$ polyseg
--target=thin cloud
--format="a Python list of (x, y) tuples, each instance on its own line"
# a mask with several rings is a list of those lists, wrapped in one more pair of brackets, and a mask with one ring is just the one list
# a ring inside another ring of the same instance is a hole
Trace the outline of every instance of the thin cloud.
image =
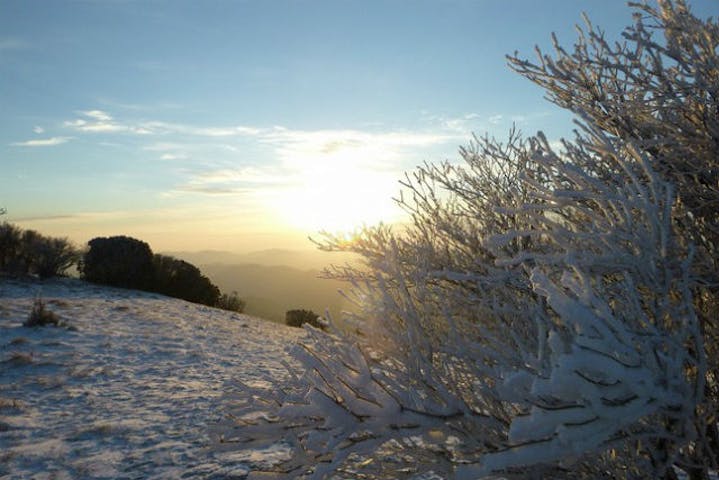
[(159, 142), (144, 146), (142, 150), (157, 152), (170, 152), (183, 149), (187, 147), (187, 145), (183, 144), (168, 142)]
[(86, 111), (80, 112), (85, 116), (98, 121), (103, 122), (108, 122), (112, 121), (112, 117), (104, 111), (98, 110), (89, 110), (91, 111)]
[(41, 134), (45, 132), (44, 128), (40, 126), (36, 126), (33, 128), (33, 132), (37, 134)]
[(368, 169), (388, 171), (398, 170), (397, 175), (401, 174), (403, 160), (414, 158), (414, 164), (419, 163), (421, 159), (417, 158), (418, 151), (457, 142), (461, 137), (452, 132), (437, 133), (404, 131), (375, 132), (356, 130), (321, 130), (307, 131), (276, 128), (261, 137), (259, 141), (270, 144), (274, 147), (276, 157), (285, 168), (307, 172), (316, 169), (318, 174), (327, 169)]
[(130, 131), (130, 127), (115, 122), (110, 114), (100, 110), (91, 110), (87, 111), (82, 111), (78, 112), (82, 118), (78, 118), (74, 120), (65, 121), (63, 125), (81, 132), (90, 132), (94, 133), (111, 132), (121, 132)]
[(196, 126), (156, 121), (151, 121), (147, 122), (141, 122), (129, 128), (141, 129), (153, 134), (178, 134), (202, 137), (238, 137), (257, 136), (263, 133), (262, 129), (240, 125), (234, 126), (224, 126), (212, 127)]
[(434, 115), (422, 110), (421, 115), (422, 120), (430, 124), (432, 127), (465, 139), (489, 120), (477, 113), (472, 112), (455, 116)]
[(250, 166), (233, 169), (224, 169), (202, 172), (192, 175), (186, 183), (175, 188), (170, 194), (185, 193), (216, 195), (232, 195), (256, 193), (259, 186), (263, 189), (277, 187), (281, 188), (292, 184), (297, 181), (290, 172), (270, 167), (263, 168)]
[(43, 222), (50, 221), (65, 220), (76, 219), (81, 217), (80, 215), (70, 214), (59, 214), (55, 215), (45, 215), (35, 216), (21, 217), (13, 218), (13, 221), (18, 222)]
[[(477, 118), (477, 114), (468, 114), (459, 119), (443, 119), (439, 126), (435, 125), (434, 132), (412, 131), (395, 131), (375, 132), (366, 130), (346, 129), (295, 130), (279, 126), (269, 127), (260, 127), (244, 125), (214, 126), (201, 126), (159, 121), (124, 122), (116, 120), (110, 113), (97, 109), (78, 112), (81, 117), (63, 122), (65, 126), (80, 132), (93, 133), (125, 133), (162, 136), (179, 135), (212, 139), (217, 138), (255, 139), (262, 144), (269, 144), (281, 149), (289, 145), (290, 149), (323, 154), (335, 154), (339, 152), (361, 148), (367, 149), (370, 144), (393, 149), (409, 147), (425, 147), (457, 140), (466, 136), (465, 128), (460, 128), (460, 122), (470, 122)], [(168, 141), (144, 148), (148, 150), (172, 150)]]
[(27, 147), (43, 147), (54, 146), (66, 143), (72, 139), (72, 137), (52, 137), (45, 139), (37, 139), (20, 142), (11, 143), (10, 146)]
[(21, 50), (29, 48), (31, 45), (30, 43), (24, 40), (16, 38), (5, 38), (0, 40), (0, 52), (2, 51)]
[(261, 129), (241, 125), (233, 126), (206, 127), (156, 121), (123, 122), (116, 120), (110, 113), (97, 109), (77, 112), (80, 117), (72, 120), (65, 121), (64, 126), (80, 132), (93, 133), (129, 133), (141, 135), (167, 135), (176, 134), (203, 137), (237, 137), (256, 136), (262, 133)]
[(224, 169), (207, 172), (202, 172), (194, 177), (194, 182), (204, 184), (236, 183), (253, 184), (272, 184), (287, 183), (287, 173), (275, 168), (245, 167), (236, 169)]
[(161, 161), (162, 160), (179, 160), (188, 159), (189, 155), (182, 153), (165, 153), (160, 156)]
[(496, 114), (498, 115), (494, 115), (490, 116), (488, 120), (490, 124), (496, 125), (498, 124), (503, 120), (504, 116), (500, 114)]
[(247, 194), (253, 192), (253, 190), (248, 188), (215, 186), (209, 185), (210, 186), (192, 185), (184, 185), (177, 188), (176, 191), (178, 192), (194, 194), (201, 194), (215, 196), (230, 196)]

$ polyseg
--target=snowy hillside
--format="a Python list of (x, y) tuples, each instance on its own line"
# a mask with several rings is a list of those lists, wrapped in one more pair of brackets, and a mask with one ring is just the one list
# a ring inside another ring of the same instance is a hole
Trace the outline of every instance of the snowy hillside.
[[(76, 280), (66, 279), (45, 282), (23, 282), (0, 280), (0, 479), (33, 478), (244, 478), (254, 467), (285, 453), (281, 449), (227, 456), (210, 452), (208, 428), (223, 418), (225, 395), (235, 379), (253, 385), (284, 376), (285, 347), (301, 335), (301, 331), (250, 317), (148, 293), (96, 286)], [(26, 328), (22, 326), (38, 294), (69, 327)]]

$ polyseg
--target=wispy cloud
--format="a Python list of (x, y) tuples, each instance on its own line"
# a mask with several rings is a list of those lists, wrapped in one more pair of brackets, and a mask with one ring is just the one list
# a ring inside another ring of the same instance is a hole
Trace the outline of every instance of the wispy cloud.
[(30, 140), (19, 142), (11, 143), (10, 146), (27, 147), (45, 147), (58, 145), (63, 144), (71, 140), (73, 137), (53, 137), (45, 139), (38, 139)]
[(101, 110), (91, 110), (87, 111), (81, 111), (77, 113), (81, 116), (73, 120), (65, 121), (64, 125), (79, 132), (103, 133), (114, 132), (128, 132), (140, 134), (150, 133), (139, 128), (135, 128), (129, 125), (122, 124), (115, 121), (111, 115)]
[(183, 160), (189, 158), (189, 155), (188, 155), (184, 153), (165, 153), (160, 156), (161, 161), (162, 160)]
[(17, 50), (22, 50), (30, 47), (31, 45), (30, 43), (24, 40), (17, 38), (9, 37), (11, 38), (0, 38), (0, 52), (4, 51)]
[(189, 134), (198, 136), (217, 137), (250, 136), (256, 136), (262, 133), (262, 129), (244, 126), (218, 127), (194, 127), (182, 125), (164, 124), (165, 128), (172, 132)]
[(342, 196), (342, 183), (364, 182), (383, 192), (394, 192), (403, 172), (426, 159), (428, 155), (454, 152), (457, 145), (467, 139), (468, 125), (478, 120), (478, 114), (470, 113), (454, 119), (442, 118), (413, 129), (392, 129), (380, 124), (352, 129), (296, 129), (280, 126), (230, 125), (197, 125), (157, 120), (138, 120), (118, 119), (104, 109), (78, 111), (78, 117), (65, 123), (66, 127), (87, 135), (100, 132), (115, 133), (118, 139), (125, 134), (152, 139), (140, 146), (144, 151), (156, 153), (159, 160), (180, 162), (179, 178), (174, 187), (164, 193), (165, 197), (188, 194), (197, 195), (252, 197), (289, 196), (288, 192), (308, 192), (328, 198)]
[(451, 132), (457, 135), (460, 135), (465, 138), (478, 128), (487, 123), (488, 119), (484, 116), (478, 113), (472, 112), (454, 116), (438, 115), (423, 111), (422, 113), (422, 120), (440, 130), (446, 132)]
[(33, 128), (33, 132), (37, 134), (41, 134), (45, 132), (44, 128), (40, 126), (36, 126)]
[(156, 142), (143, 147), (143, 150), (157, 152), (170, 152), (180, 150), (186, 148), (187, 145), (179, 143), (173, 142)]
[(80, 117), (65, 121), (63, 126), (85, 133), (126, 133), (144, 135), (169, 135), (174, 134), (204, 137), (223, 137), (254, 136), (261, 133), (260, 129), (241, 125), (235, 126), (197, 126), (158, 121), (119, 121), (110, 114), (102, 110), (96, 109), (77, 112)]
[(245, 167), (235, 169), (224, 169), (201, 173), (195, 177), (195, 181), (205, 184), (232, 183), (257, 184), (272, 184), (285, 183), (287, 178), (282, 175), (283, 172), (273, 168)]
[(252, 166), (232, 169), (220, 169), (192, 174), (186, 182), (179, 186), (165, 196), (173, 196), (179, 193), (186, 193), (216, 195), (247, 195), (257, 192), (258, 187), (266, 188), (281, 188), (293, 184), (296, 180), (291, 173), (274, 167), (257, 167)]
[[(442, 119), (419, 130), (383, 130), (379, 127), (369, 127), (365, 129), (323, 129), (309, 130), (293, 129), (281, 126), (223, 125), (210, 126), (185, 124), (153, 120), (131, 121), (120, 121), (104, 110), (94, 109), (77, 112), (80, 117), (65, 122), (65, 126), (83, 134), (110, 133), (141, 136), (158, 140), (140, 148), (144, 150), (158, 152), (158, 159), (167, 161), (206, 157), (210, 151), (223, 155), (222, 151), (239, 152), (248, 148), (265, 152), (263, 162), (283, 169), (289, 175), (296, 175), (298, 171), (306, 172), (358, 168), (371, 168), (379, 170), (397, 170), (397, 162), (407, 158), (407, 153), (445, 145), (455, 145), (466, 139), (466, 129), (460, 127), (461, 122), (472, 122), (477, 114), (467, 114), (458, 119)], [(419, 163), (422, 159), (416, 158), (413, 164)]]
[(230, 187), (207, 185), (208, 186), (187, 184), (177, 187), (176, 192), (217, 196), (240, 195), (250, 193), (253, 191), (249, 188), (235, 187)]
[(18, 222), (42, 222), (51, 221), (66, 220), (80, 218), (80, 215), (70, 214), (56, 214), (54, 215), (44, 215), (21, 217), (17, 217), (13, 218), (13, 221)]
[(488, 120), (490, 124), (496, 125), (498, 124), (503, 120), (504, 116), (500, 114), (496, 114), (489, 117)]
[[(261, 136), (260, 141), (274, 145), (278, 160), (287, 168), (309, 172), (315, 171), (319, 174), (328, 170), (334, 171), (339, 168), (369, 168), (377, 170), (390, 170), (398, 168), (397, 162), (408, 156), (415, 156), (420, 150), (456, 142), (460, 137), (454, 132), (441, 131), (437, 133), (416, 131), (399, 131), (379, 132), (356, 130), (292, 130), (277, 127)], [(414, 163), (422, 161), (418, 157)]]
[(101, 97), (97, 99), (98, 103), (106, 107), (123, 111), (144, 112), (152, 112), (172, 110), (178, 110), (184, 107), (182, 104), (173, 102), (162, 102), (162, 101), (147, 103), (131, 103), (120, 101), (107, 97)]

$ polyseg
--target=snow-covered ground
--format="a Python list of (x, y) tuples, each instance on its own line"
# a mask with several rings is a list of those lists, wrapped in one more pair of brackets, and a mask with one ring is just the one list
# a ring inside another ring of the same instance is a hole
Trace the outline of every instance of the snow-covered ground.
[[(301, 330), (154, 294), (98, 286), (67, 278), (45, 282), (0, 280), (0, 479), (32, 478), (37, 479), (92, 478), (134, 479), (147, 478), (245, 478), (249, 472), (284, 452), (280, 450), (222, 456), (208, 448), (211, 443), (209, 428), (226, 414), (225, 398), (235, 379), (252, 385), (284, 377), (285, 348), (301, 335)], [(70, 327), (27, 328), (22, 326), (39, 294), (49, 307)]]

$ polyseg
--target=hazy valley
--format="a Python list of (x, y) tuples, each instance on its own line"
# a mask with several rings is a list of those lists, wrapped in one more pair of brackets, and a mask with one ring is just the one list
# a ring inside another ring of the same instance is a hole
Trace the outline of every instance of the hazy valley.
[(315, 251), (272, 249), (242, 254), (218, 251), (182, 252), (169, 252), (169, 254), (187, 261), (197, 266), (215, 284), (223, 291), (229, 292), (236, 291), (240, 297), (247, 302), (245, 310), (247, 314), (278, 322), (284, 322), (286, 311), (293, 309), (307, 309), (323, 315), (327, 309), (333, 317), (337, 317), (342, 310), (347, 310), (350, 306), (338, 291), (347, 288), (347, 283), (320, 278), (322, 269), (332, 264), (343, 264), (351, 259), (348, 255)]

